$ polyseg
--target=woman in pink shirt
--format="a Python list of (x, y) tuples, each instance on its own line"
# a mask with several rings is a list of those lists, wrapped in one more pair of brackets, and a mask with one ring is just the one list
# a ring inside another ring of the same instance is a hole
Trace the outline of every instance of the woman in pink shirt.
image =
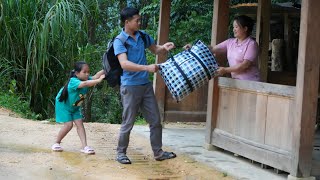
[[(217, 74), (221, 76), (225, 75), (227, 73), (231, 73), (232, 78), (236, 79), (245, 80), (260, 81), (260, 74), (257, 61), (258, 57), (258, 45), (255, 40), (250, 37), (254, 24), (253, 20), (249, 17), (244, 15), (240, 15), (235, 17), (233, 23), (233, 32), (235, 38), (231, 38), (213, 47), (210, 47), (210, 50), (215, 54), (219, 54), (226, 53), (229, 64), (229, 67), (221, 67), (217, 70)], [(192, 45), (188, 44), (183, 48), (188, 49)]]
[(225, 53), (227, 54), (227, 58), (229, 63), (229, 67), (220, 67), (217, 71), (218, 75), (223, 75), (227, 73), (231, 73), (232, 78), (236, 79), (245, 80), (260, 81), (260, 74), (257, 61), (258, 59), (258, 45), (256, 41), (250, 37), (253, 28), (254, 22), (250, 17), (243, 15), (234, 18), (233, 25), (233, 32), (235, 38), (231, 38), (211, 48), (211, 50), (214, 54)]

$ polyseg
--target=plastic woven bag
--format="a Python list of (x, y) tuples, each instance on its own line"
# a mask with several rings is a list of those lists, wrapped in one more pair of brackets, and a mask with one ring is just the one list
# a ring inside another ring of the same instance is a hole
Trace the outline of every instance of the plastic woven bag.
[(216, 75), (216, 70), (218, 69), (218, 65), (213, 55), (207, 46), (199, 40), (189, 49), (172, 56), (166, 62), (159, 64), (159, 72), (163, 79), (170, 92), (175, 100), (180, 101), (185, 97), (195, 90), (203, 85)]

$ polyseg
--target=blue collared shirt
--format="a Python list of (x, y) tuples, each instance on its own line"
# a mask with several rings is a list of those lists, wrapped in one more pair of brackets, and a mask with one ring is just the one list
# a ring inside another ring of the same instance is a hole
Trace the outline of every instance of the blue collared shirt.
[[(134, 63), (141, 65), (146, 65), (147, 63), (145, 51), (145, 49), (150, 47), (153, 44), (155, 44), (154, 39), (147, 34), (146, 35), (146, 44), (144, 44), (144, 43), (139, 32), (135, 32), (136, 40), (136, 41), (125, 32), (122, 29), (121, 35), (125, 37), (126, 37), (126, 47), (119, 39), (115, 39), (114, 42), (113, 46), (114, 48), (114, 52), (116, 56), (123, 53), (127, 53), (128, 60)], [(149, 75), (147, 71), (134, 72), (130, 71), (123, 70), (123, 74), (121, 77), (121, 85), (141, 85), (149, 83)]]

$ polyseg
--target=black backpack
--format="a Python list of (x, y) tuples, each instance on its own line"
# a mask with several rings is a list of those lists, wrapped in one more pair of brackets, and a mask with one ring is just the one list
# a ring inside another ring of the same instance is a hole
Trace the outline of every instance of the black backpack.
[[(122, 69), (118, 59), (116, 55), (115, 57), (113, 43), (115, 39), (119, 39), (124, 45), (127, 48), (126, 38), (120, 34), (119, 35), (115, 37), (109, 42), (108, 43), (106, 52), (103, 54), (102, 59), (102, 64), (106, 75), (105, 79), (110, 87), (114, 87), (118, 85), (120, 85), (121, 78), (120, 78), (123, 72), (123, 69)], [(145, 32), (139, 31), (144, 44), (146, 44), (146, 39), (147, 36)]]

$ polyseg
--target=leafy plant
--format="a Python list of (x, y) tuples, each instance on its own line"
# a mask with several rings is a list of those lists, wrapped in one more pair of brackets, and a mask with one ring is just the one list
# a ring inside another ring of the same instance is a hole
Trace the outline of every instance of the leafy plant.
[(1, 91), (0, 92), (0, 107), (3, 107), (7, 109), (11, 110), (19, 115), (24, 118), (37, 120), (42, 118), (41, 114), (37, 114), (33, 112), (30, 110), (28, 102), (23, 99), (17, 95), (16, 95), (13, 93), (9, 93)]

